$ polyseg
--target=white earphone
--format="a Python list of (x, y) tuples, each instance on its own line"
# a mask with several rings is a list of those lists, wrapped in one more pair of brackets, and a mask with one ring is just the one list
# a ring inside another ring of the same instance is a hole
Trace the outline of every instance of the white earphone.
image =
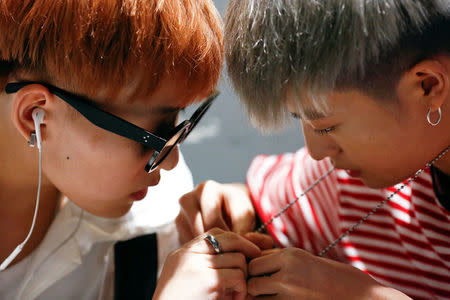
[(37, 145), (39, 152), (41, 149), (41, 140), (42, 142), (41, 135), (40, 126), (43, 122), (43, 120), (45, 116), (45, 112), (43, 109), (37, 108), (32, 111), (32, 117), (34, 121), (35, 129), (36, 133)]
[(36, 202), (34, 215), (32, 224), (27, 236), (23, 242), (17, 246), (7, 258), (1, 263), (0, 267), (0, 271), (2, 271), (8, 267), (8, 266), (16, 257), (22, 250), (24, 246), (30, 237), (35, 225), (39, 204), (40, 193), (41, 187), (42, 159), (42, 144), (40, 126), (43, 122), (45, 114), (44, 110), (40, 109), (41, 108), (37, 108), (33, 110), (32, 115), (34, 122), (36, 134), (37, 146), (39, 153), (39, 181), (38, 185), (37, 198)]

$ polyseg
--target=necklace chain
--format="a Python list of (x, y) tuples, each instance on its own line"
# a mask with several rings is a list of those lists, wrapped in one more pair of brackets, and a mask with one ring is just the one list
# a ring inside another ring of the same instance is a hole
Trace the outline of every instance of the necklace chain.
[[(441, 158), (450, 150), (450, 146), (449, 146), (444, 150), (432, 160), (426, 164), (423, 168), (419, 169), (414, 175), (404, 182), (393, 192), (385, 199), (376, 205), (376, 207), (374, 208), (357, 222), (350, 227), (347, 231), (342, 234), (320, 252), (318, 256), (322, 257), (331, 249), (341, 242), (341, 240), (347, 236), (352, 232), (360, 225), (364, 222), (372, 215), (376, 212), (389, 201), (399, 192), (405, 187), (412, 182), (418, 178), (425, 170), (429, 168), (437, 161)], [(263, 232), (274, 220), (282, 215), (293, 205), (302, 197), (327, 177), (334, 171), (334, 166), (308, 187), (302, 194), (292, 201), (288, 203), (285, 207), (258, 228), (255, 232)]]

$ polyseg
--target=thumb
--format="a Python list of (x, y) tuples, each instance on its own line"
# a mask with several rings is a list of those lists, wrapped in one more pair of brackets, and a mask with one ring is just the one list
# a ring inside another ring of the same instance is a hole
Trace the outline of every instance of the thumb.
[(273, 248), (275, 244), (273, 239), (270, 235), (259, 233), (253, 232), (249, 232), (244, 235), (245, 238), (256, 245), (257, 246), (262, 250), (272, 249)]
[(253, 231), (255, 226), (255, 214), (253, 208), (240, 207), (236, 205), (231, 210), (228, 206), (228, 202), (225, 202), (225, 207), (226, 213), (225, 215), (230, 219), (226, 222), (231, 225), (231, 230), (236, 233), (241, 234), (245, 234)]

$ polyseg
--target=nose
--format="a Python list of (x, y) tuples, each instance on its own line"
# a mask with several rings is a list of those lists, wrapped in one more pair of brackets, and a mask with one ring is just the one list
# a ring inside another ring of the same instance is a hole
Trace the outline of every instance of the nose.
[(165, 159), (160, 163), (159, 167), (162, 169), (166, 170), (170, 170), (174, 168), (178, 163), (179, 159), (178, 145), (173, 148)]
[(339, 146), (331, 137), (326, 135), (322, 135), (315, 133), (312, 127), (306, 123), (302, 122), (302, 127), (306, 146), (311, 157), (316, 160), (321, 160), (327, 157), (334, 157), (341, 152), (341, 148)]

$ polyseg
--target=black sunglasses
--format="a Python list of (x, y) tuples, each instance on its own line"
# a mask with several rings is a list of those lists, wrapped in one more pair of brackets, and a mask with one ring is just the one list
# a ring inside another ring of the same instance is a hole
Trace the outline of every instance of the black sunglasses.
[(194, 128), (210, 106), (215, 98), (220, 94), (216, 92), (209, 97), (204, 102), (194, 113), (190, 119), (184, 121), (178, 125), (167, 139), (154, 134), (123, 119), (90, 104), (91, 100), (82, 96), (76, 95), (59, 88), (46, 83), (38, 82), (17, 82), (15, 83), (8, 83), (4, 89), (7, 94), (17, 93), (21, 88), (31, 84), (38, 84), (47, 88), (49, 92), (59, 97), (79, 112), (88, 120), (95, 125), (101, 128), (137, 142), (147, 147), (155, 150), (146, 165), (145, 170), (149, 173), (155, 169), (169, 154), (174, 148), (174, 147), (182, 142)]

